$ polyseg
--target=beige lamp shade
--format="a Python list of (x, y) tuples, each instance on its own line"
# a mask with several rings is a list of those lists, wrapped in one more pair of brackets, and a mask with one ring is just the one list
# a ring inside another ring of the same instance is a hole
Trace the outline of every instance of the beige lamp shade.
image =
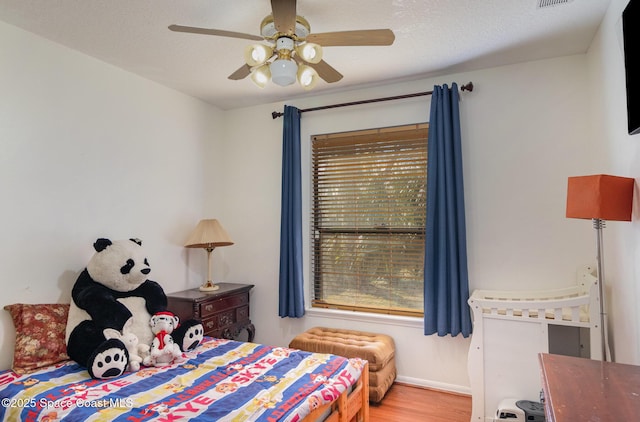
[(234, 244), (226, 231), (222, 226), (217, 219), (203, 219), (198, 224), (194, 230), (193, 230), (185, 244), (185, 247), (194, 248), (212, 248), (223, 246), (229, 246)]
[(199, 287), (199, 290), (205, 292), (212, 292), (220, 288), (212, 282), (212, 268), (211, 253), (216, 247), (233, 245), (234, 243), (220, 223), (215, 219), (203, 219), (198, 224), (189, 237), (185, 244), (185, 247), (192, 248), (201, 248), (207, 250), (207, 258), (208, 264), (207, 279), (205, 283)]

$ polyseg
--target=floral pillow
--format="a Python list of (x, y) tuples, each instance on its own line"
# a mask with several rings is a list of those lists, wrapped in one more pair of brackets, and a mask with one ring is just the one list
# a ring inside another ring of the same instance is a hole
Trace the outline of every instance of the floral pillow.
[(69, 359), (66, 350), (66, 344), (65, 339), (67, 319), (69, 308), (69, 304), (14, 304), (3, 307), (11, 314), (16, 332), (16, 338), (12, 370), (21, 375), (33, 372), (43, 367), (52, 365)]

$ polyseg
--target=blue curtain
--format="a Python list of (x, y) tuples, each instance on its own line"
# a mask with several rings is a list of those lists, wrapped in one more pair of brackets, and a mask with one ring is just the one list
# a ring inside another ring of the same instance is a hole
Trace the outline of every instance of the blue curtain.
[(300, 114), (297, 108), (285, 105), (283, 127), (282, 183), (281, 204), (280, 270), (279, 275), (279, 317), (302, 317), (304, 313), (303, 272), (302, 250), (301, 169)]
[(469, 295), (467, 262), (465, 217), (458, 87), (454, 82), (450, 90), (446, 85), (434, 87), (431, 104), (428, 141), (427, 204), (425, 248), (424, 287), (424, 334), (429, 335), (436, 333), (440, 336), (461, 334), (465, 337), (469, 336), (472, 330), (469, 306), (467, 302)]

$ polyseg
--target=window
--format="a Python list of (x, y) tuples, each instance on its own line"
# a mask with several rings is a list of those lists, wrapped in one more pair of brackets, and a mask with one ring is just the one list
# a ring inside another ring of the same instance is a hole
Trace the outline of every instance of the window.
[(405, 126), (312, 136), (312, 176), (313, 180), (311, 228), (312, 237), (313, 307), (319, 307), (415, 316), (423, 316), (423, 277), (426, 207), (426, 175), (428, 123)]

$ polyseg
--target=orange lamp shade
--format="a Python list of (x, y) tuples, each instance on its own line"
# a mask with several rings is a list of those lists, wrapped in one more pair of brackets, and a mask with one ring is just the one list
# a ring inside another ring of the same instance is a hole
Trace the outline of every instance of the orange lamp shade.
[(566, 213), (566, 217), (570, 218), (593, 219), (599, 219), (613, 221), (631, 221), (633, 201), (634, 179), (630, 178), (606, 175), (591, 175), (587, 176), (568, 177), (568, 183)]

